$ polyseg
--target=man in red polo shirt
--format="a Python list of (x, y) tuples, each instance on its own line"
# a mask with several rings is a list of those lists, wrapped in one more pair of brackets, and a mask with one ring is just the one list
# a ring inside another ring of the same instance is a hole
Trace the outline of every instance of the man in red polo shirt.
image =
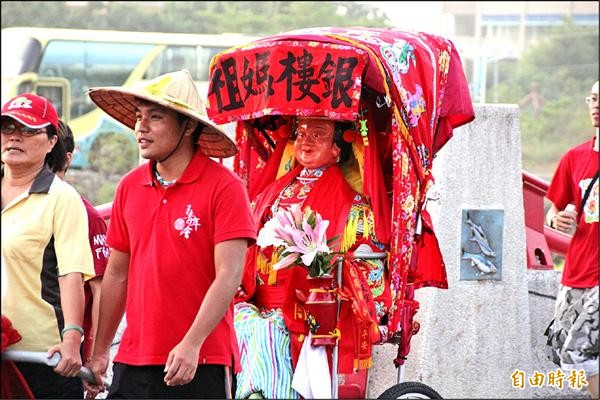
[[(599, 193), (598, 170), (599, 166), (598, 155), (599, 104), (598, 97), (599, 84), (597, 80), (586, 99), (592, 123), (596, 130), (595, 137), (569, 150), (561, 159), (548, 190), (547, 197), (552, 203), (546, 219), (551, 227), (566, 233), (576, 229), (568, 249), (559, 292), (556, 301), (553, 324), (549, 330), (548, 340), (553, 361), (567, 371), (584, 371), (588, 384), (587, 388), (593, 398), (598, 398), (599, 378), (599, 285), (598, 262), (599, 211), (598, 198)], [(572, 210), (566, 209), (570, 203), (576, 207)]]
[(98, 106), (114, 118), (134, 130), (141, 157), (150, 160), (125, 175), (116, 190), (107, 237), (111, 252), (101, 291), (100, 315), (92, 359), (88, 365), (98, 381), (107, 369), (110, 344), (125, 311), (128, 323), (114, 361), (113, 378), (108, 398), (231, 398), (233, 373), (239, 371), (239, 354), (233, 323), (233, 297), (240, 283), (247, 246), (255, 241), (256, 231), (247, 194), (241, 180), (231, 171), (208, 157), (231, 157), (237, 152), (234, 143), (215, 125), (207, 119), (194, 82), (186, 70), (160, 76), (150, 82), (132, 89), (113, 87), (90, 89), (89, 95)]

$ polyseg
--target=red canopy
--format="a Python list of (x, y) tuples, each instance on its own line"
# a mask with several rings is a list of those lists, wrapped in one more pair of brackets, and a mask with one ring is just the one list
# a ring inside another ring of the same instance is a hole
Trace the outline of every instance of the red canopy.
[(452, 137), (452, 129), (472, 121), (474, 113), (466, 80), (458, 52), (450, 40), (428, 33), (358, 27), (354, 28), (309, 28), (271, 36), (222, 52), (212, 60), (207, 107), (208, 116), (218, 123), (252, 119), (267, 115), (302, 115), (327, 116), (334, 119), (353, 120), (357, 119), (361, 87), (366, 86), (383, 95), (386, 102), (394, 102), (401, 107), (401, 117), (418, 146), (423, 144), (428, 151), (425, 157), (429, 159)]
[(394, 305), (390, 311), (389, 332), (403, 331), (403, 348), (407, 348), (411, 323), (401, 320), (408, 304), (416, 311), (417, 303), (412, 298), (413, 289), (426, 286), (447, 288), (445, 267), (427, 210), (423, 206), (427, 191), (433, 182), (431, 170), (434, 155), (452, 137), (453, 129), (473, 120), (475, 116), (459, 54), (449, 39), (427, 33), (378, 28), (310, 28), (270, 36), (220, 53), (211, 62), (207, 109), (209, 117), (218, 123), (238, 121), (236, 142), (239, 150), (233, 168), (247, 183), (251, 199), (292, 164), (289, 152), (290, 116), (325, 116), (333, 119), (354, 121), (359, 133), (351, 144), (360, 169), (358, 190), (369, 198), (375, 216), (377, 237), (390, 247), (388, 265)]

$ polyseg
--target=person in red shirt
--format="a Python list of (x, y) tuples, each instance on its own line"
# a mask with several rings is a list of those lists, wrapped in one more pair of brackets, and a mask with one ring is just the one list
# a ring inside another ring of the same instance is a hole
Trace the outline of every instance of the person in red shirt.
[(88, 229), (86, 212), (79, 195), (73, 187), (56, 176), (51, 170), (64, 166), (65, 152), (57, 137), (58, 117), (57, 110), (47, 98), (31, 93), (21, 93), (2, 105), (1, 125), (2, 163), (1, 174), (2, 194), (2, 268), (8, 287), (2, 297), (1, 311), (23, 338), (11, 345), (10, 350), (47, 353), (48, 357), (60, 352), (60, 360), (55, 367), (29, 361), (14, 362), (36, 398), (83, 398), (83, 390), (79, 374), (82, 363), (80, 351), (83, 333), (84, 295), (83, 283), (93, 277), (93, 260), (87, 236)]
[[(231, 157), (237, 152), (235, 145), (220, 128), (207, 119), (195, 84), (187, 70), (164, 74), (130, 89), (119, 87), (91, 88), (88, 95), (105, 112), (133, 130), (142, 158), (149, 160), (126, 174), (117, 186), (106, 240), (111, 250), (101, 289), (100, 314), (92, 358), (88, 365), (99, 383), (108, 366), (110, 345), (121, 320), (126, 312), (127, 322), (114, 363), (108, 398), (231, 398), (234, 373), (239, 371), (239, 351), (233, 324), (233, 298), (240, 283), (247, 246), (256, 240), (256, 229), (246, 191), (240, 178), (227, 168), (209, 157)], [(103, 385), (86, 385), (92, 395)]]
[(598, 398), (599, 322), (598, 226), (599, 220), (598, 144), (599, 114), (598, 89), (599, 84), (596, 80), (586, 101), (596, 134), (594, 138), (569, 150), (561, 159), (547, 193), (547, 197), (552, 204), (547, 214), (547, 221), (550, 227), (566, 233), (575, 230), (567, 254), (554, 314), (554, 320), (548, 331), (548, 342), (550, 346), (553, 361), (564, 369), (585, 371), (589, 390), (593, 398)]
[[(84, 283), (85, 303), (83, 328), (85, 333), (83, 344), (83, 361), (90, 361), (93, 345), (93, 341), (98, 319), (100, 292), (102, 279), (107, 265), (110, 250), (106, 244), (106, 238), (107, 226), (104, 219), (91, 203), (84, 196), (80, 196), (85, 206), (88, 217), (89, 237), (90, 244), (94, 261), (94, 265), (95, 277), (89, 280)], [(54, 171), (57, 176), (64, 180), (67, 171), (70, 166), (75, 146), (74, 141), (73, 133), (71, 129), (63, 120), (59, 119), (58, 126), (58, 134), (59, 142), (62, 142), (66, 153), (66, 162), (63, 168)]]

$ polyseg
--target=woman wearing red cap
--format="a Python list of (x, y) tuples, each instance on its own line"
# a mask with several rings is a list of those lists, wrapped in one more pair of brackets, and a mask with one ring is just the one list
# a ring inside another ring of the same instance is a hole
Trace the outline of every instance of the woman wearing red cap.
[(24, 362), (16, 363), (37, 398), (83, 398), (82, 382), (77, 376), (82, 364), (80, 352), (81, 347), (84, 297), (83, 281), (94, 277), (93, 261), (88, 240), (86, 211), (79, 195), (73, 187), (56, 177), (52, 171), (63, 166), (66, 158), (64, 147), (57, 144), (58, 116), (54, 107), (46, 98), (32, 94), (21, 94), (3, 105), (1, 117), (2, 171), (2, 269), (8, 281), (7, 289), (2, 298), (2, 314), (9, 318), (22, 337), (20, 341), (9, 347), (9, 349), (48, 353), (49, 357), (58, 351), (62, 358), (55, 368), (40, 364)]

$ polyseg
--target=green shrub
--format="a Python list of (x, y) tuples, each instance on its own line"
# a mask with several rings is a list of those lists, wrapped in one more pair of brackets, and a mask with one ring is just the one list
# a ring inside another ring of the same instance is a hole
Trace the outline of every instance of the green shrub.
[(138, 148), (134, 141), (123, 133), (103, 132), (96, 139), (91, 147), (89, 155), (90, 168), (106, 175), (118, 174), (123, 175), (138, 164)]

